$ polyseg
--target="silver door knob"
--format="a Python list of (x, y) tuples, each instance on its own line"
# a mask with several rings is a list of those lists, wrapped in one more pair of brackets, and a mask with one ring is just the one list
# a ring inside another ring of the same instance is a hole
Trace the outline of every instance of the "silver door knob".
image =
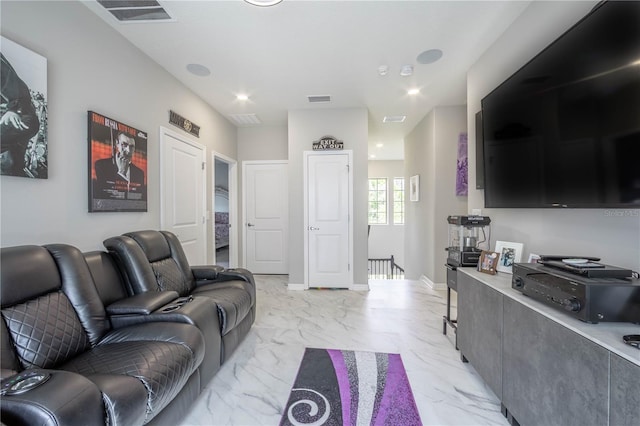
[(247, 226), (250, 227), (254, 227), (255, 225), (251, 223), (247, 223)]
[(315, 230), (319, 230), (321, 229), (316, 227), (310, 226), (308, 229), (312, 231)]

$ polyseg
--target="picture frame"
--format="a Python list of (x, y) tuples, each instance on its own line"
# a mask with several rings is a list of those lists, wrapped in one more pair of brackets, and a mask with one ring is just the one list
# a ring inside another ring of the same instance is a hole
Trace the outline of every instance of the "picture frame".
[(496, 275), (497, 269), (496, 269), (500, 255), (498, 252), (495, 252), (483, 250), (481, 253), (478, 263), (478, 271), (492, 275)]
[(523, 248), (523, 244), (521, 243), (502, 241), (496, 241), (495, 250), (500, 256), (497, 267), (497, 271), (512, 274), (512, 264), (521, 262)]
[(88, 111), (88, 212), (147, 212), (147, 133), (93, 111)]
[(2, 75), (2, 124), (0, 132), (0, 175), (6, 175), (36, 179), (48, 179), (48, 116), (47, 59), (40, 55), (4, 37), (1, 37)]
[(419, 201), (419, 175), (415, 175), (410, 177), (410, 201), (415, 202)]

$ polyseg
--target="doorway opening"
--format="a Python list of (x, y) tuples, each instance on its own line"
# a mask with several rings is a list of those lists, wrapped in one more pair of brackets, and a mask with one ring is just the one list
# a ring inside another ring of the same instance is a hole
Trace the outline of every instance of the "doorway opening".
[(213, 199), (213, 214), (214, 256), (213, 263), (226, 268), (237, 266), (237, 255), (236, 206), (236, 161), (217, 153), (213, 153), (213, 178), (214, 182), (213, 186), (214, 190)]

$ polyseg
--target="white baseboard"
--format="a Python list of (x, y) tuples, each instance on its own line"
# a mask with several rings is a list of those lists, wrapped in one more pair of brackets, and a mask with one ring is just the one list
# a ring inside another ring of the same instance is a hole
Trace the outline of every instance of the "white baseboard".
[(352, 284), (349, 288), (349, 290), (358, 291), (369, 291), (370, 289), (369, 285), (367, 284)]
[(305, 284), (289, 283), (288, 284), (287, 289), (295, 291), (306, 290), (308, 289), (306, 285)]
[(446, 290), (447, 286), (446, 287), (446, 283), (435, 283), (428, 278), (424, 275), (422, 275), (421, 274), (420, 281), (424, 283), (430, 288), (434, 290)]

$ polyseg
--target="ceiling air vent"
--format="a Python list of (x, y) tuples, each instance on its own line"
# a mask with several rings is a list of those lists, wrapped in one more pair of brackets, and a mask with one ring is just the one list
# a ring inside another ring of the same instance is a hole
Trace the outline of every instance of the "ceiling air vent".
[(232, 121), (234, 123), (239, 126), (249, 126), (262, 124), (262, 123), (256, 114), (232, 114), (228, 116)]
[(397, 116), (386, 116), (383, 118), (383, 122), (386, 123), (401, 123), (405, 121), (406, 117), (407, 116), (401, 115)]
[(148, 22), (162, 22), (175, 21), (161, 5), (155, 0), (96, 0), (101, 5), (119, 21), (128, 23), (133, 22), (139, 23)]
[(308, 97), (308, 101), (311, 103), (317, 103), (330, 102), (331, 100), (331, 96), (329, 95), (311, 95), (309, 96)]

